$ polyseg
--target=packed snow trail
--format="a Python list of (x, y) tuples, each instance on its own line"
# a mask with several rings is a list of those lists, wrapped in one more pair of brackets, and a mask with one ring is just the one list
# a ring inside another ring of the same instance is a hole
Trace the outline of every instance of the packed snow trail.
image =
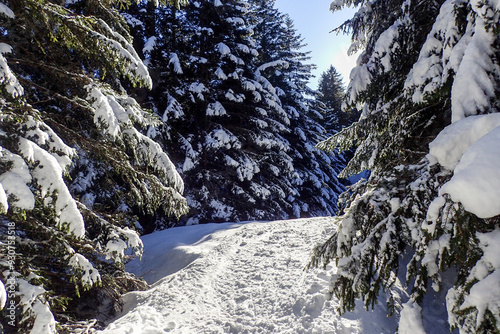
[(336, 311), (337, 299), (327, 300), (332, 268), (304, 271), (313, 247), (330, 236), (335, 228), (333, 218), (315, 218), (264, 223), (224, 224), (197, 225), (166, 230), (143, 237), (145, 251), (142, 261), (135, 260), (127, 265), (127, 269), (146, 279), (153, 286), (148, 291), (128, 293), (124, 296), (125, 306), (122, 315), (107, 327), (104, 333), (193, 333), (363, 333), (367, 334), (394, 333), (397, 319), (387, 318), (383, 305), (376, 306), (375, 312), (365, 312), (361, 307), (356, 311), (340, 317)]

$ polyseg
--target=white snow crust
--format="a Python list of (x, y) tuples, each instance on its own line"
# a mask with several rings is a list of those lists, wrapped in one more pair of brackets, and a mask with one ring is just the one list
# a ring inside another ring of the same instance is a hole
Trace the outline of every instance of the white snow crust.
[(127, 264), (127, 270), (145, 278), (153, 286), (147, 291), (129, 293), (124, 296), (125, 304), (123, 313), (101, 333), (198, 333), (336, 333), (340, 334), (355, 333), (371, 334), (394, 333), (397, 325), (397, 318), (386, 318), (384, 302), (375, 306), (374, 312), (365, 312), (361, 305), (353, 312), (340, 317), (335, 309), (340, 304), (335, 298), (328, 300), (329, 285), (335, 268), (303, 270), (309, 259), (312, 247), (330, 236), (336, 228), (336, 224), (332, 218), (314, 218), (263, 223), (233, 223), (197, 225), (174, 228), (142, 237), (145, 249), (142, 261), (135, 260)]
[(452, 179), (441, 187), (440, 195), (449, 194), (453, 201), (462, 203), (465, 209), (481, 218), (489, 218), (500, 214), (500, 180), (497, 173), (500, 168), (500, 113), (466, 117), (445, 128), (430, 145), (430, 151), (429, 158), (431, 162), (437, 161), (444, 167), (454, 171)]
[(27, 281), (23, 279), (17, 279), (18, 287), (18, 295), (20, 298), (20, 304), (23, 305), (23, 312), (31, 311), (34, 315), (35, 319), (33, 324), (33, 328), (29, 334), (53, 334), (57, 333), (56, 328), (56, 322), (45, 299), (44, 295), (47, 291), (41, 286), (31, 284)]
[(500, 179), (498, 175), (500, 168), (500, 126), (496, 128), (473, 144), (469, 149), (462, 157), (454, 172), (452, 179), (441, 188), (440, 193), (449, 193), (454, 202), (461, 202), (466, 210), (473, 213), (481, 218), (488, 218), (500, 215)]
[(483, 112), (488, 111), (491, 107), (490, 99), (496, 98), (495, 88), (490, 73), (494, 71), (495, 67), (491, 57), (494, 49), (492, 46), (496, 37), (493, 32), (486, 31), (485, 23), (480, 16), (477, 16), (473, 35), (466, 49), (461, 63), (456, 75), (452, 88), (452, 123), (467, 116), (479, 114), (479, 110)]
[(82, 271), (82, 283), (88, 286), (92, 286), (101, 282), (101, 278), (99, 272), (93, 266), (87, 258), (80, 254), (76, 253), (69, 259), (68, 265), (74, 268), (74, 269), (78, 269)]
[(172, 64), (174, 68), (174, 72), (178, 74), (183, 74), (182, 68), (177, 54), (176, 53), (172, 53), (170, 54), (169, 65)]
[[(11, 70), (7, 63), (7, 61), (3, 54), (9, 53), (12, 51), (12, 47), (9, 45), (4, 43), (0, 43), (0, 84), (5, 85), (5, 89), (11, 96), (15, 98), (20, 96), (24, 94), (24, 90)], [(10, 13), (6, 10), (11, 10), (0, 2), (0, 13), (6, 15)]]
[(438, 136), (429, 144), (430, 152), (429, 158), (432, 162), (437, 161), (442, 166), (450, 170), (454, 169), (465, 152), (470, 148), (473, 143), (496, 127), (500, 126), (500, 113), (494, 113), (485, 115), (471, 116), (456, 122), (448, 126), (440, 132)]
[(16, 18), (15, 17), (15, 15), (13, 11), (6, 5), (2, 3), (0, 3), (0, 14), (12, 19)]
[[(8, 204), (7, 195), (1, 183), (0, 184), (0, 214), (6, 214), (8, 211)], [(1, 294), (1, 290), (0, 292)]]

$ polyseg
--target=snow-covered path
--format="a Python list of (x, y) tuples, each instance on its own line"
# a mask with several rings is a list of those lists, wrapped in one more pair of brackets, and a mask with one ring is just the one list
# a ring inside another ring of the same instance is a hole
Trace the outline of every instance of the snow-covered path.
[(227, 224), (212, 224), (176, 228), (144, 236), (145, 252), (142, 261), (135, 260), (126, 267), (131, 271), (144, 277), (153, 287), (148, 291), (125, 294), (125, 308), (123, 314), (106, 328), (106, 333), (246, 333), (394, 333), (396, 319), (387, 319), (381, 306), (373, 312), (367, 313), (361, 309), (341, 318), (336, 311), (337, 300), (327, 300), (331, 271), (317, 270), (303, 271), (309, 259), (313, 246), (329, 237), (336, 226), (331, 218), (316, 218), (263, 223)]

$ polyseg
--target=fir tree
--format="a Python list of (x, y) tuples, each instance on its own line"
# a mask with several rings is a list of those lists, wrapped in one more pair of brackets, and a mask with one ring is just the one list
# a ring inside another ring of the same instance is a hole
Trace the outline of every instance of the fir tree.
[[(494, 174), (488, 182), (479, 181), (485, 169), (467, 170), (469, 162), (481, 158), (479, 146), (472, 143), (485, 134), (480, 142), (491, 151), (499, 144), (494, 136), (498, 109), (496, 98), (499, 86), (498, 43), (498, 5), (492, 1), (338, 1), (332, 2), (333, 11), (349, 5), (360, 5), (357, 14), (338, 29), (353, 32), (353, 49), (364, 48), (357, 67), (353, 70), (348, 90), (348, 103), (363, 110), (360, 121), (319, 145), (323, 149), (358, 147), (355, 155), (343, 173), (352, 174), (367, 168), (373, 171), (368, 181), (356, 184), (343, 196), (346, 206), (343, 216), (339, 217), (339, 230), (325, 244), (317, 248), (311, 264), (327, 263), (335, 259), (338, 265), (338, 276), (333, 283), (333, 291), (342, 301), (341, 312), (353, 309), (356, 298), (361, 298), (367, 307), (374, 305), (381, 289), (387, 289), (389, 311), (398, 313), (404, 308), (400, 324), (405, 323), (404, 315), (418, 313), (430, 287), (437, 291), (445, 290), (450, 328), (459, 328), (461, 333), (487, 333), (499, 331), (498, 289), (489, 284), (497, 278), (499, 265), (492, 255), (493, 244), (498, 243), (499, 209), (485, 212), (470, 204), (470, 198), (457, 196), (454, 189), (464, 170), (474, 177), (460, 193), (469, 192), (473, 184), (482, 184), (475, 193), (481, 203), (479, 208), (492, 207), (490, 199), (495, 193), (488, 185), (499, 180)], [(400, 297), (393, 287), (401, 271), (405, 273), (409, 300), (403, 305), (397, 304)], [(442, 281), (443, 274), (447, 269), (456, 270), (457, 276), (453, 283)], [(488, 294), (480, 293), (485, 286), (490, 286)], [(497, 162), (492, 155), (486, 165)]]
[(325, 127), (331, 135), (345, 127), (350, 125), (359, 118), (359, 113), (356, 109), (348, 113), (343, 111), (342, 108), (344, 102), (345, 88), (340, 74), (332, 65), (330, 68), (321, 74), (318, 85), (318, 92), (320, 93), (318, 100), (324, 104), (325, 108)]
[(146, 136), (146, 131), (157, 126), (160, 121), (150, 112), (140, 107), (137, 101), (130, 97), (124, 87), (131, 86), (151, 88), (152, 81), (146, 68), (132, 46), (126, 23), (113, 7), (121, 2), (115, 1), (60, 1), (17, 0), (0, 3), (0, 27), (4, 41), (1, 45), (0, 66), (1, 83), (0, 192), (2, 216), (0, 224), (2, 255), (0, 276), (10, 294), (15, 287), (16, 293), (8, 295), (8, 303), (14, 300), (16, 308), (15, 319), (4, 309), (1, 313), (3, 330), (25, 332), (33, 328), (49, 333), (92, 327), (98, 314), (100, 322), (120, 308), (120, 295), (125, 291), (144, 287), (145, 283), (124, 271), (125, 250), (131, 250), (138, 256), (142, 251), (142, 244), (136, 231), (141, 216), (159, 211), (165, 214), (178, 216), (186, 211), (186, 203), (182, 196), (183, 182), (166, 154), (157, 143)]
[(312, 76), (311, 72), (315, 65), (305, 63), (310, 60), (308, 52), (301, 51), (305, 46), (302, 37), (296, 32), (293, 22), (288, 15), (280, 13), (274, 6), (274, 1), (255, 1), (257, 15), (253, 24), (256, 38), (258, 45), (259, 57), (264, 64), (285, 64), (285, 66), (270, 66), (265, 68), (265, 75), (279, 93), (280, 98), (283, 108), (290, 116), (290, 132), (284, 136), (291, 144), (291, 150), (289, 154), (293, 160), (296, 171), (299, 176), (298, 182), (299, 196), (306, 204), (303, 208), (295, 204), (294, 209), (297, 217), (302, 210), (309, 215), (331, 215), (336, 213), (336, 203), (332, 202), (342, 190), (343, 186), (339, 183), (337, 176), (345, 162), (343, 155), (335, 156), (317, 151), (313, 145), (326, 136), (326, 131), (320, 124), (324, 121), (321, 107), (315, 98), (316, 93), (306, 85)]
[[(310, 67), (301, 63), (303, 55), (293, 55), (292, 44), (296, 39), (290, 29), (284, 31), (289, 34), (278, 36), (283, 49), (281, 57), (269, 54), (278, 48), (266, 50), (263, 46), (263, 34), (257, 31), (256, 25), (265, 19), (256, 14), (254, 4), (243, 1), (197, 1), (182, 10), (166, 8), (156, 11), (157, 20), (163, 20), (164, 24), (156, 24), (156, 35), (137, 37), (146, 40), (155, 40), (154, 44), (145, 54), (150, 72), (158, 75), (148, 101), (164, 121), (164, 128), (154, 134), (172, 157), (186, 184), (186, 194), (191, 210), (182, 223), (197, 223), (259, 219), (264, 220), (319, 214), (334, 214), (337, 194), (344, 189), (333, 175), (341, 162), (335, 160), (332, 167), (332, 158), (314, 149), (314, 144), (325, 137), (316, 134), (324, 131), (310, 116), (311, 111), (302, 93), (307, 90), (305, 83), (310, 75)], [(149, 229), (168, 227), (178, 222), (157, 215), (155, 225)], [(141, 14), (145, 10), (138, 10), (136, 18), (144, 24)], [(272, 30), (266, 30), (267, 37), (272, 38)], [(276, 75), (280, 70), (283, 74), (278, 79)], [(286, 37), (291, 40), (285, 44)]]

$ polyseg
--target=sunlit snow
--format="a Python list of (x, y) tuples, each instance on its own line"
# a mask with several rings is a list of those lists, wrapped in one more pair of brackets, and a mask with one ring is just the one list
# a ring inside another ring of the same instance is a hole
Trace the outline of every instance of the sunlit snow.
[(312, 247), (330, 236), (336, 227), (333, 218), (315, 218), (264, 223), (232, 223), (199, 225), (174, 228), (142, 237), (145, 249), (142, 261), (134, 260), (127, 265), (127, 269), (146, 279), (152, 286), (149, 291), (127, 293), (124, 297), (125, 303), (123, 314), (107, 327), (104, 333), (312, 333), (363, 333), (367, 334), (394, 333), (397, 322), (397, 317), (387, 318), (384, 303), (376, 305), (374, 312), (365, 312), (360, 304), (354, 312), (339, 316), (336, 309), (340, 304), (335, 297), (329, 300), (329, 288), (334, 268), (304, 270), (311, 254)]

